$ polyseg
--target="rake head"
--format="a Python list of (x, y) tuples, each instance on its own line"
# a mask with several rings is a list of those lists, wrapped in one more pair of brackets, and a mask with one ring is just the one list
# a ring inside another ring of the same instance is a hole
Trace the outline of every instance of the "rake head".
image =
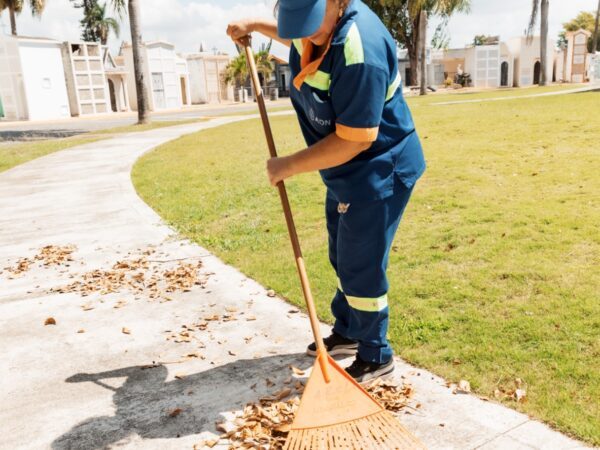
[[(327, 354), (318, 356), (303, 394), (300, 404), (283, 450), (365, 450), (369, 449), (404, 450), (414, 450), (425, 449), (423, 444), (398, 422), (396, 418), (386, 410), (374, 399)], [(328, 376), (329, 382), (325, 381)]]

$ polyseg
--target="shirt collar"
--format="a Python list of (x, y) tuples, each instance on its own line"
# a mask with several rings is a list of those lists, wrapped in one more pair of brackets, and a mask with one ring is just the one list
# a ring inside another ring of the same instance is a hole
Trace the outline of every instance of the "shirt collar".
[(357, 11), (357, 6), (360, 0), (350, 0), (342, 16), (338, 22), (334, 31), (331, 43), (331, 45), (340, 45), (345, 43), (346, 36), (350, 26), (352, 22), (352, 18), (356, 15)]

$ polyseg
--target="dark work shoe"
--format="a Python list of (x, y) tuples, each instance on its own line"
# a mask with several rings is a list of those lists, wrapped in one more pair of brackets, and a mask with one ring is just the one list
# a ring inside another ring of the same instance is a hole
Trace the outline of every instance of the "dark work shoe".
[(380, 364), (379, 363), (365, 362), (357, 355), (355, 360), (349, 367), (345, 369), (347, 373), (355, 379), (358, 383), (363, 384), (378, 378), (387, 378), (393, 375), (394, 369), (394, 361), (392, 357), (388, 362)]
[[(352, 355), (356, 354), (358, 347), (358, 342), (345, 338), (334, 332), (329, 336), (323, 340), (328, 353), (330, 356), (343, 355)], [(316, 345), (314, 342), (308, 346), (306, 353), (312, 356), (316, 356)]]

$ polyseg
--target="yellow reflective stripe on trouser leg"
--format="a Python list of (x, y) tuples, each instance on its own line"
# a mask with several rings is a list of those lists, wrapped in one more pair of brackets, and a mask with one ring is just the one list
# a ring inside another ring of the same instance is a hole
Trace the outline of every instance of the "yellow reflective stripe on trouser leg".
[[(351, 296), (347, 294), (344, 294), (348, 303), (353, 309), (362, 311), (371, 312), (378, 312), (382, 310), (388, 306), (387, 294), (375, 298)], [(338, 276), (337, 281), (337, 286), (340, 291), (344, 293), (341, 283), (341, 281)]]
[(387, 293), (377, 298), (357, 297), (346, 294), (345, 295), (349, 305), (354, 309), (367, 312), (378, 312), (382, 310), (388, 306), (387, 297)]

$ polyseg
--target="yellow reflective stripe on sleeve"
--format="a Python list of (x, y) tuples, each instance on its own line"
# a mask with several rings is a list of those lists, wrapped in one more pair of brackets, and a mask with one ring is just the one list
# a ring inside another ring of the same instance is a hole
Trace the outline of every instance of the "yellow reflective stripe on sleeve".
[(401, 83), (401, 77), (399, 71), (391, 85), (388, 88), (386, 97), (385, 101), (387, 101), (391, 99), (394, 95)]
[(346, 37), (344, 48), (344, 52), (346, 63), (346, 65), (358, 64), (359, 63), (364, 63), (364, 54), (361, 37), (356, 23), (353, 23), (350, 28)]
[(301, 56), (303, 52), (303, 44), (301, 40), (302, 39), (294, 39), (292, 40), (294, 47), (295, 45), (296, 49)]
[(388, 306), (387, 293), (377, 298), (356, 297), (345, 294), (345, 296), (350, 306), (354, 309), (367, 312), (378, 312), (382, 310)]
[(331, 80), (330, 74), (318, 70), (312, 74), (306, 76), (303, 82), (319, 90), (328, 91), (330, 86)]

